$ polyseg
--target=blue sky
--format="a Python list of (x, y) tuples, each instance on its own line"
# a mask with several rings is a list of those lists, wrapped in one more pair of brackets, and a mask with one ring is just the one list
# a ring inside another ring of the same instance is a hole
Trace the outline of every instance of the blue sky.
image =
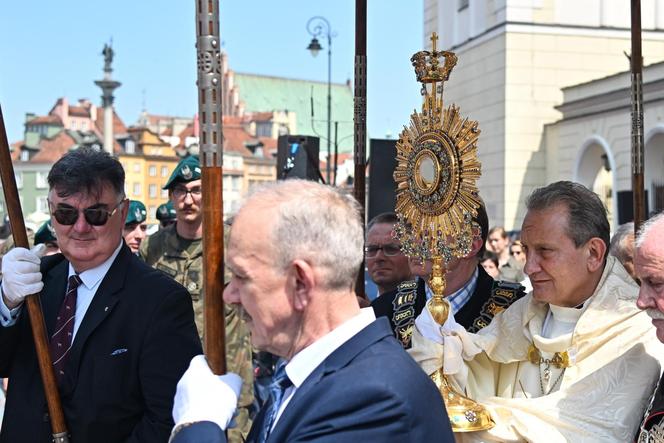
[[(4, 2), (0, 16), (0, 99), (10, 142), (21, 140), (25, 113), (46, 114), (59, 96), (66, 96), (72, 101), (87, 97), (99, 105), (100, 90), (92, 81), (102, 78), (103, 58), (100, 54), (104, 44), (112, 38), (115, 55), (113, 76), (123, 84), (116, 92), (115, 108), (127, 125), (135, 123), (144, 105), (150, 113), (191, 116), (196, 112), (194, 0), (116, 0), (107, 2), (74, 0), (60, 2), (40, 0), (36, 2)], [(344, 82), (353, 76), (355, 0), (221, 0), (221, 33), (231, 68), (237, 72), (252, 73), (327, 81), (327, 62), (325, 52), (314, 58), (305, 49), (311, 38), (306, 29), (308, 18), (320, 15), (328, 19), (337, 35), (332, 44), (332, 82)], [(396, 137), (414, 109), (420, 106), (419, 88), (408, 59), (422, 47), (422, 0), (368, 0), (368, 100), (367, 121), (370, 137), (383, 138), (389, 131)]]

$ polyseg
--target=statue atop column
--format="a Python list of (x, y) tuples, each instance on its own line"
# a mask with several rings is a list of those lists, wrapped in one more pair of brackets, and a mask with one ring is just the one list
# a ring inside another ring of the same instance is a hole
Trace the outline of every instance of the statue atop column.
[(114, 52), (110, 44), (105, 44), (103, 50), (101, 54), (102, 55), (104, 56), (104, 72), (111, 72), (112, 70), (111, 65), (113, 60)]
[(114, 53), (111, 40), (110, 44), (105, 44), (101, 54), (104, 56), (104, 79), (93, 82), (102, 89), (102, 106), (104, 109), (103, 131), (104, 143), (104, 150), (113, 154), (113, 144), (114, 140), (113, 131), (113, 104), (114, 98), (113, 93), (115, 89), (122, 85), (121, 83), (112, 79), (112, 64)]

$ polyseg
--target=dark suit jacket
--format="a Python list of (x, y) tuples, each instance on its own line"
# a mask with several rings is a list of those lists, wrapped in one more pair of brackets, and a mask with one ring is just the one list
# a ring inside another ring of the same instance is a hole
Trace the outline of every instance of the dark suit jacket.
[[(134, 256), (124, 244), (100, 285), (78, 329), (65, 368), (65, 378), (60, 389), (63, 408), (72, 443), (105, 442), (167, 442), (173, 424), (171, 413), (176, 384), (193, 356), (201, 352), (190, 296), (185, 289), (160, 271), (153, 269)], [(41, 443), (51, 441), (50, 424), (27, 313), (23, 311), (14, 327), (0, 329), (0, 377), (10, 377), (0, 443)], [(44, 288), (40, 297), (49, 337), (54, 327), (56, 315), (64, 297), (69, 263), (60, 254), (42, 259)]]
[[(388, 442), (401, 443), (414, 442), (453, 442), (454, 440), (442, 399), (436, 387), (393, 337), (386, 319), (378, 319), (346, 342), (321, 363), (297, 390), (288, 404), (268, 439), (268, 443), (290, 442)], [(184, 428), (176, 437), (173, 443), (192, 443), (201, 441), (202, 436), (211, 437), (209, 424), (201, 423)], [(246, 442), (255, 442), (266, 411), (264, 407), (256, 418)]]
[[(387, 317), (390, 323), (391, 328), (397, 334), (397, 326), (406, 331), (406, 322), (410, 319), (410, 325), (412, 325), (416, 317), (420, 314), (426, 303), (426, 297), (425, 282), (422, 278), (418, 278), (417, 283), (416, 297), (412, 304), (413, 310), (405, 314), (411, 314), (409, 319), (402, 320), (399, 325), (395, 324), (394, 316), (395, 310), (395, 306), (400, 304), (394, 300), (399, 294), (399, 290), (391, 291), (383, 294), (374, 300), (371, 305), (377, 317)], [(480, 315), (483, 307), (492, 295), (492, 288), (494, 284), (494, 279), (485, 272), (482, 266), (478, 265), (478, 278), (476, 287), (471, 297), (468, 301), (455, 316), (455, 320), (466, 329), (470, 330), (474, 322)], [(410, 348), (410, 334), (407, 338), (407, 343), (403, 342), (403, 344), (406, 349)]]
[(664, 374), (660, 379), (657, 387), (651, 398), (634, 441), (636, 442), (649, 441), (648, 437), (653, 438), (652, 434), (660, 434), (664, 428)]

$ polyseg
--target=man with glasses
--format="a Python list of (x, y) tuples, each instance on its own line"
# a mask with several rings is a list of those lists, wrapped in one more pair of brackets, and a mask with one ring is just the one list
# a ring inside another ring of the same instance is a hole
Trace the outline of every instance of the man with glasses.
[(398, 220), (396, 214), (392, 212), (388, 212), (377, 215), (368, 223), (365, 253), (368, 271), (371, 278), (377, 286), (379, 296), (387, 292), (395, 290), (398, 284), (411, 279), (412, 275), (408, 263), (408, 259), (401, 251), (399, 241), (395, 239), (393, 233), (394, 227)]
[[(143, 241), (140, 248), (140, 255), (150, 265), (162, 271), (186, 287), (192, 298), (196, 322), (201, 339), (203, 339), (204, 323), (203, 262), (202, 240), (203, 226), (201, 169), (198, 157), (188, 156), (179, 162), (163, 188), (169, 191), (169, 198), (175, 208), (176, 216), (175, 224), (161, 229)], [(229, 431), (229, 443), (242, 442), (242, 435), (246, 435), (250, 427), (249, 408), (253, 401), (253, 372), (251, 358), (251, 344), (248, 330), (232, 308), (227, 307), (225, 313), (226, 350), (228, 369), (242, 377), (244, 382), (236, 422), (238, 426)]]
[[(444, 293), (459, 324), (470, 331), (476, 332), (490, 323), (494, 315), (525, 295), (520, 285), (496, 281), (481, 267), (480, 260), (484, 253), (488, 228), (488, 218), (483, 203), (473, 221), (475, 234), (470, 251), (465, 257), (452, 260), (447, 267), (446, 280), (447, 284)], [(415, 319), (422, 311), (427, 301), (433, 295), (427, 283), (431, 273), (431, 262), (422, 263), (410, 260), (410, 270), (418, 279), (400, 283), (396, 290), (387, 293), (372, 302), (376, 317), (387, 316), (396, 336), (406, 350), (410, 348)]]
[(201, 352), (189, 296), (184, 288), (149, 267), (131, 253), (121, 237), (129, 205), (124, 193), (124, 172), (120, 163), (108, 154), (87, 148), (80, 148), (67, 154), (54, 164), (48, 176), (49, 190), (48, 201), (52, 225), (62, 253), (40, 259), (44, 248), (41, 244), (31, 250), (16, 247), (4, 257), (0, 316), (0, 377), (9, 377), (10, 384), (0, 442), (36, 442), (51, 441), (51, 430), (28, 316), (23, 307), (25, 296), (40, 292), (50, 351), (65, 417), (72, 441), (166, 441), (173, 423), (170, 412), (176, 385), (192, 357)]

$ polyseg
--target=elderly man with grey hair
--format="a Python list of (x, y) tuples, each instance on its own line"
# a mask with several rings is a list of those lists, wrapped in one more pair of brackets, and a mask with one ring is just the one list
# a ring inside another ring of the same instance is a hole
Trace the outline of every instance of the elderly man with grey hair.
[[(227, 264), (233, 276), (224, 293), (224, 300), (239, 310), (250, 329), (254, 346), (281, 357), (270, 387), (270, 398), (254, 421), (247, 442), (277, 442), (308, 441), (452, 442), (453, 438), (443, 403), (434, 385), (396, 341), (386, 319), (375, 319), (372, 308), (360, 309), (354, 293), (354, 286), (362, 259), (364, 242), (359, 207), (353, 198), (327, 186), (304, 180), (287, 180), (262, 188), (250, 197), (234, 218), (227, 250)], [(223, 439), (222, 432), (232, 417), (239, 387), (237, 377), (231, 374), (218, 377), (212, 374), (203, 357), (195, 357), (178, 385), (174, 408), (175, 428), (173, 442), (217, 442)]]
[(562, 181), (535, 190), (527, 199), (521, 237), (527, 259), (524, 269), (532, 281), (533, 291), (494, 317), (490, 325), (475, 334), (467, 333), (451, 315), (443, 326), (436, 325), (427, 309), (417, 318), (411, 353), (428, 374), (442, 367), (455, 387), (486, 407), (495, 422), (495, 427), (487, 431), (458, 434), (457, 441), (606, 442), (626, 442), (632, 439), (640, 421), (650, 388), (659, 379), (661, 348), (646, 314), (636, 307), (638, 286), (617, 260), (606, 253), (609, 240), (609, 226), (604, 206), (598, 196), (580, 184)]
[(634, 222), (629, 222), (619, 226), (611, 239), (609, 250), (610, 254), (618, 259), (632, 277), (635, 278), (634, 263)]
[[(657, 338), (664, 343), (664, 213), (659, 213), (647, 221), (641, 226), (636, 240), (635, 269), (636, 275), (641, 282), (637, 306), (647, 312), (657, 330)], [(637, 437), (637, 442), (652, 442), (661, 441), (664, 434), (664, 383), (661, 378), (658, 384), (645, 412)]]

